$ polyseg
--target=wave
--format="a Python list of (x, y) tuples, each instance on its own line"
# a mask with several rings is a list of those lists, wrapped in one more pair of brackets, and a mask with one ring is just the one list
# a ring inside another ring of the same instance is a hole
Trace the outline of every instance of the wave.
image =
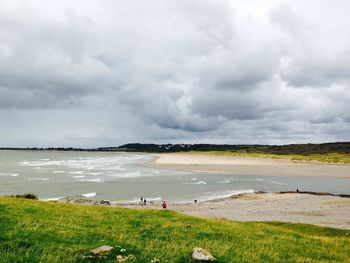
[(100, 178), (96, 178), (92, 179), (81, 179), (77, 181), (84, 182), (99, 182), (97, 183), (101, 182), (105, 182)]
[(46, 181), (50, 180), (50, 178), (28, 178), (29, 181)]
[[(50, 169), (50, 173), (56, 174), (85, 175), (86, 178), (93, 177), (84, 181), (99, 182), (103, 181), (97, 177), (102, 177), (103, 179), (110, 178), (136, 178), (141, 177), (156, 176), (161, 174), (161, 172), (153, 169), (143, 170), (142, 171), (130, 165), (130, 164), (153, 159), (149, 156), (141, 155), (126, 155), (116, 154), (112, 156), (101, 156), (91, 157), (79, 156), (71, 158), (59, 159), (54, 159), (44, 158), (28, 161), (30, 160), (25, 160), (18, 162), (18, 166), (25, 166), (30, 167), (33, 169), (38, 169), (43, 168)], [(71, 177), (75, 179), (82, 179), (83, 177)]]
[(273, 184), (282, 185), (288, 185), (285, 183), (278, 182), (274, 181), (270, 181), (269, 183)]
[(51, 198), (47, 198), (41, 199), (39, 200), (46, 201), (58, 201), (65, 198), (66, 197), (55, 197)]
[(117, 173), (107, 174), (108, 177), (125, 178), (134, 178), (143, 176), (146, 174), (141, 174), (141, 172), (129, 172), (125, 173)]
[(190, 183), (186, 183), (184, 184), (196, 185), (200, 185), (201, 184), (205, 185), (208, 183), (204, 181), (198, 181), (200, 182)]
[(88, 175), (95, 175), (95, 176), (103, 174), (103, 172), (87, 172), (83, 174)]
[(85, 171), (69, 171), (68, 174), (81, 174)]
[(69, 177), (74, 178), (76, 179), (79, 178), (83, 178), (86, 176), (82, 175), (76, 175), (74, 176), (74, 175)]
[(0, 173), (0, 176), (9, 176), (16, 177), (20, 174), (16, 173)]
[(223, 181), (217, 182), (221, 184), (226, 184), (231, 183), (231, 180), (225, 180)]
[(254, 179), (257, 181), (264, 181), (264, 179), (258, 178)]
[[(141, 199), (140, 198), (136, 198), (136, 197), (130, 200), (113, 201), (113, 204), (126, 204), (131, 203), (133, 204), (142, 202), (139, 200)], [(145, 197), (144, 200), (145, 198), (147, 202), (153, 202), (162, 200), (162, 197)]]
[(146, 197), (144, 198), (148, 201), (158, 201), (163, 199), (160, 197)]
[(227, 198), (235, 195), (244, 194), (250, 194), (254, 193), (254, 190), (252, 189), (249, 189), (245, 190), (235, 190), (229, 191), (222, 193), (213, 193), (212, 195), (200, 196), (197, 200), (201, 202), (209, 201), (218, 199)]
[(81, 194), (81, 196), (89, 198), (91, 197), (95, 197), (96, 196), (96, 192), (93, 192), (89, 193)]

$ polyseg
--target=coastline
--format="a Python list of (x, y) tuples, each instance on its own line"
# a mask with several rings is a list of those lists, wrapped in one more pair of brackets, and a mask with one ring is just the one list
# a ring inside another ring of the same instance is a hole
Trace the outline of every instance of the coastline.
[[(187, 203), (175, 202), (176, 199), (166, 198), (169, 210), (174, 210), (179, 212), (204, 218), (219, 218), (228, 220), (247, 221), (277, 221), (297, 223), (306, 223), (318, 225), (350, 229), (350, 199), (348, 195), (342, 197), (327, 193), (299, 192), (278, 192), (285, 188), (278, 186), (271, 190), (261, 189), (270, 193), (260, 193), (253, 190), (249, 193), (241, 193), (252, 188), (239, 188), (244, 190), (238, 191), (215, 196), (212, 200), (199, 199), (196, 204), (191, 197)], [(161, 172), (167, 174), (171, 170), (199, 173), (213, 173), (209, 176), (226, 178), (225, 174), (243, 176), (281, 176), (294, 176), (294, 181), (301, 182), (308, 176), (314, 176), (311, 181), (316, 183), (324, 177), (325, 181), (331, 184), (342, 178), (342, 184), (345, 188), (339, 188), (347, 191), (337, 193), (349, 194), (347, 187), (350, 176), (350, 165), (346, 165), (311, 163), (298, 163), (285, 159), (268, 159), (262, 158), (183, 154), (173, 153), (156, 154), (142, 153), (148, 157), (136, 165), (142, 166), (167, 169)], [(59, 198), (50, 198), (46, 201), (65, 203), (78, 203), (88, 205), (100, 205), (114, 207), (123, 207), (141, 209), (161, 209), (161, 198), (152, 201), (150, 197), (163, 196), (157, 194), (146, 196), (149, 202), (143, 207), (137, 199), (126, 201), (110, 201), (115, 199), (95, 199), (99, 198), (107, 198), (95, 194), (100, 191), (96, 188), (92, 188), (74, 196)], [(284, 190), (300, 189), (299, 184), (295, 184), (292, 189), (288, 188)], [(188, 181), (193, 179), (191, 173)], [(253, 179), (253, 182), (264, 179)], [(198, 180), (197, 184), (202, 182)], [(334, 193), (330, 190), (324, 190)], [(152, 180), (152, 188), (154, 183)]]
[[(207, 218), (219, 218), (228, 220), (247, 221), (278, 221), (296, 223), (305, 223), (338, 228), (350, 229), (350, 199), (325, 193), (314, 193), (278, 192), (276, 193), (264, 193), (244, 194), (202, 202), (181, 204), (172, 204), (169, 209), (177, 211), (186, 214)], [(153, 154), (154, 160), (143, 165), (153, 168), (195, 172), (196, 173), (221, 173), (234, 175), (257, 176), (308, 176), (338, 178), (345, 178), (350, 179), (350, 165), (344, 164), (331, 164), (316, 162), (298, 162), (285, 159), (274, 159), (247, 157), (243, 157), (208, 155), (202, 155), (163, 153), (165, 154)], [(149, 208), (160, 208), (156, 205)]]
[[(185, 214), (205, 218), (212, 218), (237, 221), (261, 221), (265, 222), (276, 221), (294, 223), (303, 223), (345, 229), (350, 229), (350, 195), (339, 196), (327, 193), (309, 192), (277, 192), (271, 193), (257, 192), (255, 193), (239, 194), (228, 197), (215, 199), (201, 202), (176, 203), (168, 202), (168, 210), (173, 210)], [(143, 206), (140, 202), (106, 201), (94, 201), (82, 198), (80, 199), (64, 199), (50, 202), (71, 203), (78, 203), (84, 205), (90, 205), (116, 207), (121, 207), (135, 209), (162, 209), (161, 205), (161, 201), (152, 201)]]
[(147, 163), (142, 164), (143, 166), (151, 168), (164, 169), (200, 173), (219, 173), (235, 175), (274, 176), (310, 176), (327, 177), (350, 178), (350, 164), (332, 164), (316, 162), (298, 162), (285, 159), (275, 159), (248, 157), (208, 155), (194, 154), (163, 153), (161, 154), (151, 154), (155, 159)]
[(336, 196), (304, 194), (300, 193), (259, 193), (231, 197), (210, 202), (203, 202), (194, 204), (179, 204), (173, 205), (170, 209), (186, 214), (207, 218), (216, 218), (239, 221), (278, 221), (294, 223), (303, 223), (347, 229), (350, 229), (350, 199)]

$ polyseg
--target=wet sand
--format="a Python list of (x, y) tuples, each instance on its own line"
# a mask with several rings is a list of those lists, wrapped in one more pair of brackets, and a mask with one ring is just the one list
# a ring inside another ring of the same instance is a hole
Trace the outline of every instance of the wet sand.
[[(261, 194), (252, 194), (232, 197), (219, 200), (198, 203), (184, 204), (170, 204), (169, 209), (191, 215), (208, 218), (220, 218), (229, 220), (246, 221), (279, 221), (297, 223), (305, 223), (339, 228), (350, 229), (350, 198), (346, 198), (335, 196), (322, 196), (306, 194), (294, 193), (281, 194), (277, 193), (265, 193)], [(285, 159), (271, 159), (238, 157), (209, 155), (179, 154), (157, 154), (155, 160), (146, 165), (150, 167), (204, 173), (225, 173), (233, 175), (276, 176), (304, 176), (333, 177), (350, 178), (350, 165), (346, 164), (327, 164), (315, 162), (297, 162)], [(149, 207), (155, 208), (159, 208), (160, 204), (154, 204)]]
[[(296, 223), (303, 223), (347, 229), (350, 229), (350, 198), (327, 195), (317, 195), (301, 193), (256, 193), (233, 196), (226, 198), (203, 202), (180, 204), (168, 203), (168, 209), (177, 211), (186, 214), (206, 218), (217, 218), (229, 220), (244, 221), (278, 221)], [(155, 154), (155, 160), (149, 163), (143, 164), (149, 167), (160, 168), (183, 171), (188, 171), (200, 173), (225, 173), (233, 175), (286, 176), (315, 176), (338, 177), (350, 179), (350, 165), (335, 164), (305, 163), (295, 162), (284, 159), (269, 159), (204, 155), (180, 154)], [(112, 206), (147, 209), (161, 209), (161, 202), (150, 202), (145, 206), (135, 203), (129, 203), (111, 202)]]
[(265, 194), (257, 194), (247, 195), (236, 198), (230, 198), (214, 202), (209, 202), (192, 204), (174, 205), (171, 209), (187, 214), (203, 217), (216, 218), (223, 218), (231, 220), (246, 221), (278, 221), (298, 223), (304, 223), (348, 229), (350, 229), (350, 198), (345, 198), (330, 196), (321, 196), (302, 194), (285, 194), (267, 193)]
[[(179, 204), (168, 204), (168, 209), (173, 210), (190, 215), (207, 218), (215, 218), (239, 221), (278, 221), (296, 223), (303, 223), (347, 229), (350, 229), (350, 198), (346, 198), (334, 196), (323, 196), (306, 194), (294, 193), (281, 194), (277, 193), (264, 193), (260, 194), (250, 194), (230, 197), (223, 199), (197, 203)], [(118, 204), (117, 206), (148, 209), (162, 209), (160, 203), (152, 203), (145, 206), (134, 204)]]
[(285, 159), (275, 159), (253, 158), (243, 157), (225, 156), (190, 154), (175, 154), (155, 154), (155, 160), (149, 163), (145, 164), (148, 167), (184, 171), (207, 173), (225, 173), (233, 175), (276, 176), (309, 176), (332, 177), (350, 178), (350, 164), (329, 164), (313, 162), (297, 162)]

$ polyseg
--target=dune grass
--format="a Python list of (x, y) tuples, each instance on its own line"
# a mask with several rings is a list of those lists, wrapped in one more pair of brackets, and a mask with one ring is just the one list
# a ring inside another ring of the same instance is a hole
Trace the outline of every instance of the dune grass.
[(255, 152), (233, 151), (192, 151), (188, 152), (182, 152), (188, 154), (206, 154), (211, 155), (230, 156), (251, 157), (258, 158), (281, 159), (287, 159), (295, 161), (313, 161), (327, 163), (350, 163), (350, 154), (340, 153), (335, 153), (313, 154), (275, 154)]
[(115, 257), (121, 253), (116, 250), (106, 258), (97, 260), (86, 258), (92, 248), (103, 245), (119, 246), (126, 249), (125, 254), (132, 254), (136, 256), (136, 262), (150, 262), (155, 257), (162, 262), (191, 262), (191, 253), (193, 248), (199, 246), (208, 250), (221, 262), (349, 262), (350, 254), (350, 231), (302, 224), (294, 224), (275, 222), (266, 223), (258, 222), (235, 222), (222, 220), (204, 219), (182, 215), (173, 211), (143, 210), (90, 206), (75, 204), (65, 204), (13, 198), (0, 198), (0, 262), (116, 262)]

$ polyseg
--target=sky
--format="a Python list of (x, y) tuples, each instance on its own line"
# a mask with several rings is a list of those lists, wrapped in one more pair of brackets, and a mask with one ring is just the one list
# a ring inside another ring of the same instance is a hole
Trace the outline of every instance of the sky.
[(157, 0), (74, 0), (32, 0), (0, 0), (0, 147), (85, 147), (116, 146), (131, 142), (154, 143), (199, 143), (266, 144), (313, 143), (340, 141), (350, 141), (350, 0), (268, 0), (179, 0), (175, 1)]

